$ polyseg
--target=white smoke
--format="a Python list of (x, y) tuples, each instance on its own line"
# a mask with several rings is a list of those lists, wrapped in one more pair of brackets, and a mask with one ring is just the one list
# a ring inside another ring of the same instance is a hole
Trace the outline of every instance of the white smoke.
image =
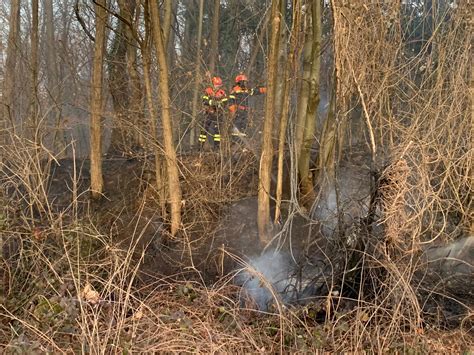
[(282, 252), (268, 251), (262, 255), (253, 258), (248, 262), (248, 266), (241, 271), (236, 277), (235, 283), (242, 286), (243, 292), (254, 301), (259, 310), (267, 310), (269, 306), (277, 301), (284, 303), (289, 303), (294, 301), (298, 298), (299, 292), (305, 283), (297, 279), (295, 270), (296, 266), (288, 255)]

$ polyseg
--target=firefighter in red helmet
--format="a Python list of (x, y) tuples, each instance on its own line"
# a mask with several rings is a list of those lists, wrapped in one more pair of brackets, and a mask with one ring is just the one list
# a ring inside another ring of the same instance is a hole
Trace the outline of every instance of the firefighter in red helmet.
[(226, 92), (222, 88), (223, 83), (221, 77), (215, 76), (211, 78), (212, 85), (205, 88), (204, 94), (202, 97), (205, 115), (203, 128), (200, 133), (199, 141), (202, 147), (208, 138), (214, 148), (219, 148), (221, 139), (220, 130), (223, 126), (224, 114), (224, 107), (228, 100)]
[(246, 132), (248, 123), (249, 105), (249, 97), (266, 93), (266, 88), (262, 87), (248, 88), (248, 77), (244, 74), (240, 74), (235, 77), (235, 84), (233, 87), (229, 96), (229, 110), (233, 118), (233, 122), (234, 128), (232, 132), (232, 136), (246, 136)]

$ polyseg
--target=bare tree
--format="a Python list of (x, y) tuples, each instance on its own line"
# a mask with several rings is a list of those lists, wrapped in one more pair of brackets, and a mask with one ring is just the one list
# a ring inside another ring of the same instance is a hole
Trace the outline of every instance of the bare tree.
[(97, 0), (95, 7), (96, 15), (96, 33), (92, 72), (91, 93), (91, 104), (90, 143), (90, 163), (91, 185), (92, 197), (97, 199), (101, 197), (103, 188), (102, 163), (101, 157), (102, 145), (101, 129), (102, 113), (103, 68), (105, 49), (105, 44), (106, 38), (105, 34), (107, 18), (106, 0)]
[(163, 132), (164, 147), (167, 166), (168, 181), (171, 210), (171, 235), (175, 236), (181, 225), (181, 189), (179, 181), (179, 174), (175, 149), (173, 143), (173, 131), (170, 113), (170, 106), (171, 106), (169, 94), (168, 69), (166, 58), (166, 54), (161, 29), (159, 11), (157, 2), (149, 1), (152, 28), (158, 60), (160, 74), (159, 81), (162, 114)]
[(275, 107), (276, 80), (277, 70), (278, 45), (280, 24), (279, 1), (272, 2), (271, 23), (271, 38), (269, 55), (268, 76), (268, 86), (265, 104), (265, 113), (263, 135), (262, 150), (260, 162), (258, 200), (258, 227), (260, 242), (267, 243), (271, 240), (270, 229), (270, 198), (271, 174), (273, 155), (273, 145), (272, 138)]
[[(127, 50), (128, 46), (126, 33), (128, 25), (123, 21), (119, 19), (115, 28), (114, 35), (111, 47), (107, 55), (108, 77), (108, 81), (110, 93), (115, 114), (108, 151), (111, 155), (129, 150), (134, 143), (132, 139), (130, 120), (131, 116), (129, 111), (130, 107), (130, 85), (127, 67)], [(128, 11), (125, 1), (120, 1), (120, 14), (121, 18), (131, 17), (127, 15)]]
[[(14, 96), (15, 78), (16, 72), (15, 68), (17, 63), (18, 55), (18, 50), (20, 42), (20, 0), (11, 0), (9, 24), (9, 31), (7, 45), (7, 55), (4, 78), (2, 98), (3, 100), (0, 120), (1, 124), (0, 129), (0, 147), (6, 147), (8, 140), (8, 135), (6, 131), (9, 121), (13, 122), (15, 118)], [(0, 154), (0, 162), (3, 162), (3, 154)]]
[(190, 135), (190, 144), (191, 146), (195, 144), (196, 134), (196, 125), (199, 108), (198, 107), (199, 91), (201, 79), (201, 52), (202, 32), (202, 28), (204, 8), (204, 1), (200, 0), (199, 3), (198, 33), (197, 36), (197, 44), (195, 64), (194, 85), (193, 91), (192, 106), (192, 121)]
[(310, 61), (308, 100), (304, 120), (304, 127), (298, 162), (298, 167), (300, 179), (301, 192), (304, 204), (311, 205), (315, 198), (313, 184), (314, 184), (312, 176), (310, 172), (310, 157), (311, 151), (315, 138), (316, 121), (317, 119), (316, 115), (320, 99), (319, 89), (320, 85), (320, 62), (321, 40), (321, 5), (319, 0), (312, 2), (311, 9), (312, 35)]
[(157, 115), (157, 110), (153, 98), (153, 93), (151, 77), (151, 44), (152, 40), (149, 10), (148, 6), (144, 6), (145, 37), (143, 41), (140, 42), (143, 61), (143, 74), (145, 87), (146, 99), (149, 115), (149, 122), (151, 134), (151, 138), (153, 147), (155, 164), (155, 173), (156, 185), (158, 193), (158, 201), (161, 208), (162, 216), (166, 218), (166, 189), (163, 171), (162, 150), (162, 146), (159, 141)]
[(288, 58), (286, 62), (285, 71), (282, 77), (284, 80), (284, 89), (282, 97), (282, 106), (280, 120), (278, 147), (278, 160), (277, 181), (276, 192), (275, 223), (279, 220), (281, 213), (281, 206), (283, 186), (283, 166), (285, 154), (285, 141), (288, 122), (289, 118), (290, 98), (291, 91), (295, 82), (297, 70), (296, 66), (299, 53), (299, 44), (301, 21), (301, 5), (300, 0), (295, 0), (293, 8), (293, 16), (292, 27), (290, 35), (290, 45)]
[(171, 0), (164, 0), (163, 5), (164, 3), (163, 30), (163, 37), (164, 47), (168, 49), (168, 45), (171, 33), (171, 29), (173, 10), (173, 1)]
[(30, 125), (29, 129), (31, 137), (34, 137), (34, 132), (37, 127), (37, 121), (39, 112), (38, 97), (38, 74), (39, 70), (38, 55), (39, 42), (38, 31), (38, 13), (39, 11), (38, 0), (32, 0), (32, 19), (31, 38), (30, 36), (31, 44), (31, 96), (32, 94)]
[(48, 91), (49, 97), (50, 97), (49, 104), (51, 108), (51, 120), (55, 127), (55, 131), (53, 137), (53, 143), (56, 149), (59, 153), (63, 154), (65, 146), (64, 141), (64, 134), (61, 128), (62, 104), (62, 99), (59, 76), (57, 62), (58, 64), (57, 48), (55, 38), (55, 24), (52, 0), (45, 0), (44, 7), (44, 20), (46, 39), (45, 43), (46, 53), (46, 67)]

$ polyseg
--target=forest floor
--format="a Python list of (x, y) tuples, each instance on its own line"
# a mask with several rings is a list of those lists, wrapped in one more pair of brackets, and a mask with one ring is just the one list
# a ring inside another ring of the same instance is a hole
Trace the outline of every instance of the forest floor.
[[(292, 219), (292, 237), (281, 238), (276, 251), (262, 254), (256, 227), (258, 163), (253, 153), (248, 151), (229, 157), (211, 151), (180, 156), (183, 192), (183, 233), (175, 239), (170, 239), (167, 230), (166, 211), (159, 208), (152, 157), (104, 159), (104, 197), (99, 201), (91, 201), (87, 192), (89, 185), (89, 161), (66, 159), (52, 165), (45, 208), (38, 208), (36, 202), (23, 204), (6, 202), (2, 228), (4, 260), (0, 322), (0, 344), (7, 352), (18, 353), (37, 351), (111, 353), (163, 351), (176, 352), (241, 352), (388, 351), (462, 353), (472, 353), (472, 313), (464, 313), (455, 326), (424, 320), (414, 325), (412, 320), (403, 318), (395, 324), (384, 315), (395, 311), (381, 309), (374, 312), (351, 290), (334, 288), (330, 281), (336, 262), (321, 266), (316, 263), (334, 253), (335, 247), (319, 236), (321, 227), (297, 212)], [(11, 190), (11, 197), (30, 196), (24, 188)], [(278, 285), (276, 272), (283, 272), (288, 282)], [(299, 288), (286, 298), (290, 286), (296, 290), (296, 283)], [(306, 299), (308, 289), (314, 294)], [(284, 218), (291, 211), (284, 209)]]

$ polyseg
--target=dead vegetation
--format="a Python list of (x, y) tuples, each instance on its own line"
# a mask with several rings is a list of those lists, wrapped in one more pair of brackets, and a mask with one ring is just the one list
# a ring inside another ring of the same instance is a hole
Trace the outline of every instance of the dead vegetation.
[[(309, 300), (287, 303), (274, 285), (242, 255), (235, 255), (218, 229), (227, 207), (257, 193), (259, 161), (253, 154), (225, 150), (178, 156), (182, 191), (180, 232), (171, 238), (169, 229), (171, 212), (161, 198), (167, 194), (153, 173), (154, 157), (145, 156), (104, 161), (104, 199), (99, 202), (89, 200), (88, 162), (74, 159), (62, 162), (37, 139), (33, 142), (10, 131), (11, 146), (2, 148), (4, 155), (0, 195), (0, 225), (2, 289), (0, 307), (0, 345), (7, 352), (86, 352), (90, 353), (147, 352), (357, 352), (470, 353), (473, 345), (473, 301), (472, 257), (454, 261), (461, 253), (426, 256), (431, 248), (472, 237), (472, 98), (469, 94), (471, 39), (466, 23), (464, 5), (442, 12), (432, 37), (415, 51), (404, 38), (402, 18), (395, 6), (369, 7), (363, 3), (332, 1), (333, 25), (338, 27), (334, 43), (336, 63), (335, 122), (326, 128), (334, 138), (321, 147), (335, 170), (329, 185), (334, 191), (336, 227), (332, 233), (325, 232), (313, 209), (300, 208), (296, 167), (291, 149), (288, 156), (289, 186), (280, 224), (275, 225), (273, 241), (281, 249), (297, 244), (303, 250), (294, 283), (303, 284), (300, 270), (309, 265), (317, 271), (304, 282), (311, 292)], [(365, 213), (345, 221), (347, 213), (339, 202), (341, 187), (354, 181), (343, 176), (338, 154), (348, 161), (359, 144), (348, 144), (353, 137), (364, 137), (361, 165), (372, 175), (366, 182), (371, 191), (357, 201)], [(234, 284), (236, 272), (246, 269), (273, 298), (267, 309), (259, 309), (244, 287)], [(327, 202), (321, 182), (318, 203)], [(305, 235), (299, 233), (297, 217), (304, 221)], [(472, 244), (460, 244), (460, 248), (472, 253)], [(296, 143), (290, 136), (290, 148)]]

